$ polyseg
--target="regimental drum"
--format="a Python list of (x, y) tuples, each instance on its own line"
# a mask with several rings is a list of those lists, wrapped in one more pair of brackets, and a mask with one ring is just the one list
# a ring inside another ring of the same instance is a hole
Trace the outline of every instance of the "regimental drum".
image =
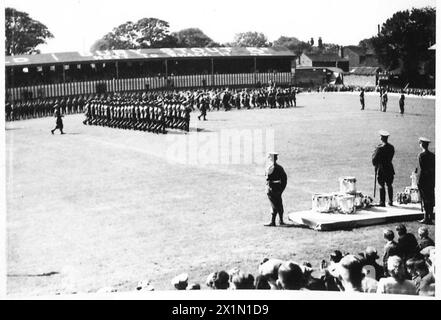
[(354, 177), (341, 177), (339, 178), (340, 186), (340, 192), (342, 193), (346, 193), (355, 195), (356, 193), (356, 178)]
[(406, 187), (404, 192), (410, 196), (410, 203), (420, 203), (421, 201), (420, 194), (418, 188)]
[(354, 214), (356, 210), (355, 205), (355, 196), (353, 195), (346, 195), (342, 196), (339, 196), (338, 199), (339, 211), (343, 214)]
[(333, 195), (331, 194), (314, 194), (312, 197), (312, 210), (318, 212), (323, 213), (327, 213), (332, 212), (332, 203)]
[(360, 192), (356, 192), (354, 196), (355, 196), (354, 203), (354, 207), (357, 209), (363, 208), (364, 206), (364, 195)]

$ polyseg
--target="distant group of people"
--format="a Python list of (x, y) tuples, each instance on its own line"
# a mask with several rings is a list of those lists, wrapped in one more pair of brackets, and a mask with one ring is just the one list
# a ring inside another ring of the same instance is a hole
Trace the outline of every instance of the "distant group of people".
[[(317, 88), (317, 91), (330, 92), (355, 92), (363, 90), (366, 92), (379, 92), (384, 89), (382, 86), (365, 86), (365, 87), (342, 85), (330, 85), (326, 86)], [(436, 90), (434, 89), (409, 88), (404, 88), (388, 87), (387, 90), (391, 93), (400, 93), (408, 95), (427, 96), (436, 96)]]
[[(383, 112), (387, 112), (388, 96), (388, 89), (386, 88), (380, 88), (379, 92), (380, 96), (380, 106), (379, 110)], [(399, 100), (399, 104), (400, 114), (404, 114), (405, 101), (405, 97), (404, 90), (401, 90), (401, 95)], [(361, 107), (361, 111), (365, 109), (365, 89), (361, 87), (360, 95), (359, 93)]]

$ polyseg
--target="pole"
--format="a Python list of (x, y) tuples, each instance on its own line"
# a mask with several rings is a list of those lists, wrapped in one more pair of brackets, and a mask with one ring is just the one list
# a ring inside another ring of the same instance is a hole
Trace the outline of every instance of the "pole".
[(373, 196), (375, 199), (376, 193), (376, 189), (377, 173), (377, 167), (375, 167), (375, 171), (374, 186), (374, 191)]

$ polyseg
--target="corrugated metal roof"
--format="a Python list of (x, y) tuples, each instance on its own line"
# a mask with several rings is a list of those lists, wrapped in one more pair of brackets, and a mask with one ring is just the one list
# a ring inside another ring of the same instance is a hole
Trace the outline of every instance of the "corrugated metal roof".
[(91, 62), (95, 61), (100, 62), (120, 60), (135, 60), (154, 59), (175, 58), (228, 57), (295, 57), (294, 53), (288, 49), (283, 47), (260, 48), (252, 47), (218, 47), (214, 48), (161, 48), (149, 49), (127, 50), (112, 50), (88, 52), (69, 52), (8, 56), (5, 57), (5, 65), (8, 66), (53, 64)]

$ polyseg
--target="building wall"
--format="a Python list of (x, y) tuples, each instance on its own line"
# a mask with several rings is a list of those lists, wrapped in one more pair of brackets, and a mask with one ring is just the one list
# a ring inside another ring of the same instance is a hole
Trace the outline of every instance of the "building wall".
[(344, 85), (349, 86), (369, 87), (373, 87), (376, 86), (376, 76), (374, 75), (370, 76), (360, 75), (353, 75), (347, 74), (349, 75), (344, 75), (343, 80), (344, 78)]
[(325, 71), (324, 73), (322, 68), (319, 68), (315, 69), (296, 69), (295, 78), (295, 84), (296, 86), (305, 87), (311, 87), (323, 85), (326, 85), (327, 81), (326, 80), (326, 73)]
[(351, 50), (349, 49), (344, 49), (344, 58), (348, 60), (349, 60), (349, 68), (351, 68), (359, 66), (361, 62), (360, 60), (360, 56)]
[(300, 66), (308, 66), (312, 67), (313, 65), (312, 60), (309, 58), (304, 54), (302, 54), (299, 59), (300, 60), (299, 63)]

